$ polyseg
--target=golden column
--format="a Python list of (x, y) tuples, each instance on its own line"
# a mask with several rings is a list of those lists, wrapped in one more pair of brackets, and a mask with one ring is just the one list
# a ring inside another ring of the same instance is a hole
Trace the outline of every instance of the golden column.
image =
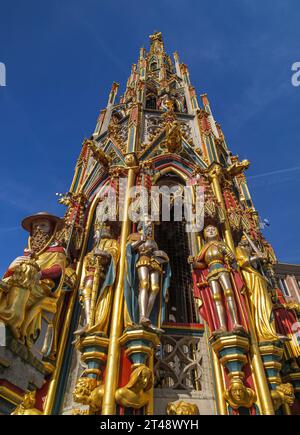
[(128, 216), (128, 212), (131, 200), (130, 195), (130, 189), (134, 186), (136, 167), (130, 167), (128, 171), (128, 175), (124, 208), (123, 223), (122, 223), (120, 247), (120, 259), (119, 264), (118, 279), (114, 297), (109, 344), (107, 359), (106, 373), (104, 393), (102, 408), (102, 415), (110, 415), (115, 414), (115, 393), (118, 386), (118, 380), (120, 353), (120, 348), (119, 339), (122, 333), (124, 294), (124, 278), (126, 259), (126, 244), (130, 230), (131, 222)]
[[(249, 323), (249, 328), (251, 337), (250, 354), (251, 363), (254, 370), (254, 379), (260, 401), (263, 415), (273, 415), (275, 414), (272, 400), (263, 364), (260, 353), (254, 325), (247, 297), (246, 298)], [(223, 175), (223, 169), (221, 165), (216, 162), (209, 167), (209, 174), (217, 200), (221, 208), (225, 219), (224, 224), (225, 229), (224, 233), (226, 242), (233, 252), (235, 252), (235, 247), (228, 218), (227, 211), (221, 187), (220, 179)], [(214, 359), (214, 365), (217, 363)], [(216, 365), (214, 370), (217, 370)], [(221, 409), (224, 412), (223, 406)]]
[(125, 199), (124, 202), (122, 227), (121, 231), (120, 254), (118, 277), (114, 298), (113, 305), (107, 362), (104, 392), (102, 408), (102, 415), (111, 415), (115, 414), (116, 406), (115, 397), (115, 393), (118, 386), (118, 380), (120, 356), (120, 344), (119, 340), (122, 334), (124, 298), (124, 277), (126, 261), (126, 244), (130, 232), (131, 222), (129, 218), (128, 213), (131, 201), (130, 191), (135, 184), (135, 175), (139, 167), (136, 158), (136, 151), (139, 139), (138, 130), (140, 122), (140, 115), (141, 105), (138, 103), (132, 106), (130, 115), (129, 128), (127, 144), (127, 153), (125, 160), (128, 170), (128, 174)]
[[(62, 366), (65, 353), (70, 325), (72, 320), (75, 302), (78, 296), (78, 292), (79, 282), (77, 282), (76, 286), (73, 290), (67, 310), (66, 318), (64, 320), (63, 326), (60, 338), (59, 347), (56, 361), (55, 368), (51, 376), (51, 378), (44, 406), (43, 415), (51, 415), (53, 410), (57, 390)], [(87, 238), (88, 234), (86, 228), (85, 233), (83, 246), (81, 250), (81, 254), (76, 269), (76, 275), (80, 276), (82, 268), (83, 260), (85, 249), (87, 242)], [(74, 193), (82, 193), (81, 189), (76, 189)], [(72, 236), (71, 232), (69, 236), (70, 237)]]

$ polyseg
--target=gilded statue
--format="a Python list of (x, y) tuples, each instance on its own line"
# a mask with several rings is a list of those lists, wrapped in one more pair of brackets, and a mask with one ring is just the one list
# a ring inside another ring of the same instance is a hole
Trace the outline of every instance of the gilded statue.
[(25, 249), (23, 256), (18, 257), (12, 262), (0, 283), (0, 318), (10, 329), (15, 338), (25, 341), (29, 346), (38, 336), (40, 331), (43, 312), (55, 314), (64, 279), (66, 263), (66, 255), (65, 250), (56, 237), (57, 232), (63, 227), (63, 220), (46, 212), (42, 212), (26, 218), (22, 221), (22, 227), (30, 233), (28, 248)]
[(77, 381), (76, 385), (73, 392), (73, 398), (76, 403), (80, 403), (84, 405), (89, 405), (89, 413), (91, 414), (100, 413), (102, 406), (102, 401), (104, 393), (104, 385), (99, 381), (94, 378), (80, 377)]
[(294, 389), (291, 383), (284, 383), (286, 384), (281, 384), (276, 387), (276, 389), (271, 391), (271, 396), (273, 401), (274, 409), (277, 410), (284, 404), (291, 406), (294, 404), (295, 398)]
[(257, 399), (255, 392), (251, 388), (247, 388), (243, 383), (242, 379), (237, 377), (231, 379), (229, 388), (225, 391), (224, 395), (225, 399), (228, 403), (233, 409), (237, 409), (240, 407), (251, 408)]
[[(152, 233), (152, 223), (148, 218), (138, 224), (138, 232), (130, 235), (127, 246), (127, 267), (124, 292), (125, 294), (125, 320), (126, 326), (137, 324), (145, 327), (157, 332), (161, 332), (160, 326), (164, 315), (164, 309), (166, 294), (169, 284), (171, 275), (168, 255), (163, 251), (159, 250)], [(161, 293), (162, 301), (158, 298)]]
[(182, 401), (178, 401), (180, 402), (172, 402), (168, 403), (166, 411), (167, 415), (198, 415), (200, 414), (198, 406), (195, 404), (190, 403)]
[(138, 409), (148, 404), (150, 398), (149, 391), (153, 385), (153, 374), (151, 370), (147, 367), (141, 363), (131, 374), (130, 379), (126, 386), (120, 388), (116, 391), (115, 398), (117, 403), (121, 406), (127, 408), (131, 408)]
[(10, 414), (13, 415), (42, 415), (43, 413), (37, 409), (35, 408), (36, 400), (36, 391), (32, 391), (24, 395), (23, 401), (16, 407), (16, 409)]
[(272, 302), (268, 292), (268, 281), (254, 266), (255, 262), (260, 261), (264, 259), (264, 254), (259, 252), (253, 253), (249, 242), (246, 236), (243, 236), (236, 250), (237, 262), (240, 267), (243, 278), (247, 288), (248, 287), (251, 310), (259, 342), (272, 341), (276, 341), (280, 338), (276, 332), (274, 316), (272, 310)]
[(224, 295), (227, 303), (228, 309), (232, 324), (232, 331), (236, 332), (243, 330), (243, 326), (239, 324), (236, 302), (234, 296), (233, 286), (230, 271), (230, 266), (234, 266), (236, 261), (235, 256), (228, 246), (224, 242), (220, 240), (218, 229), (212, 225), (207, 225), (204, 230), (204, 237), (206, 242), (197, 258), (189, 257), (189, 261), (193, 266), (194, 269), (208, 269), (207, 280), (215, 306), (219, 327), (214, 333), (222, 333), (227, 331), (226, 314), (226, 308), (223, 303), (222, 292)]
[(84, 333), (101, 332), (105, 334), (107, 333), (109, 313), (112, 302), (112, 286), (115, 280), (117, 263), (119, 259), (119, 246), (118, 241), (114, 238), (112, 226), (108, 224), (96, 223), (94, 235), (94, 245), (92, 250), (85, 256), (83, 264), (83, 271), (80, 286), (80, 296), (84, 310), (86, 323), (84, 327), (75, 332), (76, 335), (81, 335)]

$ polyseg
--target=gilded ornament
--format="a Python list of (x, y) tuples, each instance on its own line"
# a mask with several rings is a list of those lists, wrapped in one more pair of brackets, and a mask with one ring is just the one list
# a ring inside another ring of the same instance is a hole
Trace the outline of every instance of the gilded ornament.
[(198, 406), (195, 404), (189, 403), (182, 401), (178, 401), (180, 402), (170, 402), (168, 403), (166, 411), (167, 415), (198, 415), (200, 414)]
[(104, 385), (99, 381), (94, 378), (80, 377), (77, 381), (76, 385), (73, 392), (73, 398), (76, 403), (80, 403), (84, 405), (89, 405), (89, 413), (93, 414), (101, 412), (102, 402), (104, 391)]
[(294, 404), (295, 398), (294, 389), (291, 383), (284, 383), (286, 384), (281, 384), (276, 387), (276, 389), (271, 391), (271, 394), (275, 410), (277, 410), (284, 404), (291, 406)]
[(25, 395), (22, 402), (21, 402), (11, 414), (12, 415), (42, 415), (43, 413), (37, 409), (35, 408), (36, 398), (36, 393), (37, 392), (33, 391), (26, 394)]
[(126, 386), (119, 388), (116, 392), (115, 398), (117, 403), (121, 406), (127, 408), (131, 408), (138, 409), (143, 407), (148, 404), (150, 399), (149, 392), (153, 385), (153, 374), (151, 370), (146, 366), (142, 364), (136, 368), (134, 370), (131, 374), (130, 379)]
[(233, 377), (230, 382), (229, 388), (225, 391), (224, 395), (225, 399), (228, 403), (233, 409), (237, 409), (241, 407), (251, 408), (256, 401), (257, 400), (255, 392), (251, 388), (247, 388), (243, 383), (241, 379), (237, 377)]

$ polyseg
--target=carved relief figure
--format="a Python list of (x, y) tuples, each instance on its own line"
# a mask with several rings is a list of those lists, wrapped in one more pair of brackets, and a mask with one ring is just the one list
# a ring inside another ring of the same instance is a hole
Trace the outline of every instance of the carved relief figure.
[(149, 368), (144, 365), (139, 365), (131, 374), (130, 379), (127, 385), (117, 390), (115, 397), (118, 404), (126, 408), (128, 407), (138, 409), (146, 405), (149, 401), (149, 391), (153, 385), (153, 373)]

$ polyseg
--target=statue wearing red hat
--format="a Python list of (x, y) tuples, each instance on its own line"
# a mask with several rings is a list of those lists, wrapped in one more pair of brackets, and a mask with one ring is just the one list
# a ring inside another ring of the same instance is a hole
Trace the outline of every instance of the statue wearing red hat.
[(0, 284), (0, 320), (10, 327), (11, 331), (15, 337), (25, 341), (28, 345), (37, 338), (41, 329), (42, 313), (56, 313), (57, 302), (60, 295), (63, 282), (66, 264), (66, 251), (56, 239), (57, 233), (63, 226), (63, 220), (46, 212), (41, 212), (23, 219), (21, 226), (30, 233), (28, 246), (25, 250), (23, 256), (18, 257), (11, 263)]

